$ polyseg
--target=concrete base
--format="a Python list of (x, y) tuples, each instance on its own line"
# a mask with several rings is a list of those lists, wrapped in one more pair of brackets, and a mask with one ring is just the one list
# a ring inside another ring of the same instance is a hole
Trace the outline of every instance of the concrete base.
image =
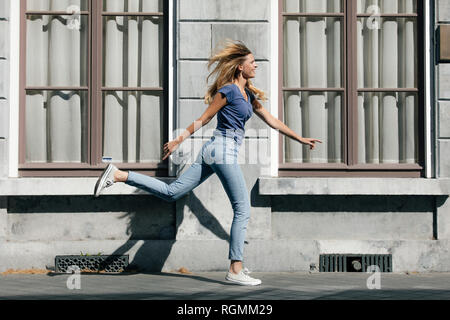
[[(24, 269), (35, 268), (44, 269), (48, 266), (54, 266), (54, 259), (56, 255), (88, 253), (93, 254), (130, 254), (130, 263), (136, 266), (142, 271), (172, 271), (184, 267), (191, 271), (225, 271), (229, 264), (228, 257), (228, 242), (223, 240), (132, 240), (126, 241), (114, 240), (90, 241), (15, 242), (7, 241), (0, 244), (0, 273), (10, 268), (17, 269)], [(246, 245), (244, 263), (250, 270), (264, 272), (274, 272), (309, 271), (311, 262), (319, 266), (319, 255), (325, 253), (393, 254), (393, 272), (450, 272), (450, 240), (396, 241), (310, 240), (255, 240)]]

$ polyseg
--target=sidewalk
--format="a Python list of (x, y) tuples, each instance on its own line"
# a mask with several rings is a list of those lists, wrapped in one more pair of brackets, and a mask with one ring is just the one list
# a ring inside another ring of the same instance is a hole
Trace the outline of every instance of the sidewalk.
[(252, 276), (262, 280), (262, 285), (254, 287), (244, 287), (228, 283), (224, 280), (225, 272), (202, 272), (188, 275), (176, 273), (128, 274), (80, 274), (78, 279), (72, 277), (71, 285), (76, 287), (78, 281), (80, 289), (68, 289), (67, 280), (74, 275), (64, 274), (19, 275), (15, 274), (0, 276), (0, 300), (9, 299), (37, 299), (41, 300), (52, 299), (130, 299), (134, 300), (147, 299), (171, 299), (200, 300), (204, 299), (219, 300), (247, 299), (252, 300), (294, 300), (327, 299), (368, 299), (372, 300), (385, 299), (419, 300), (428, 299), (450, 300), (450, 273), (405, 274), (385, 273), (380, 274), (380, 289), (368, 289), (367, 281), (371, 274), (357, 273), (252, 273)]

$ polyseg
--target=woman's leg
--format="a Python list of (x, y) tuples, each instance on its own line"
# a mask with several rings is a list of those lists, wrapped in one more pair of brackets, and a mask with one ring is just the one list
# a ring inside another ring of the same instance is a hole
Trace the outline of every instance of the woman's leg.
[(234, 215), (230, 233), (230, 238), (229, 259), (231, 260), (230, 271), (237, 273), (242, 269), (243, 252), (247, 226), (250, 216), (250, 204), (249, 197), (244, 178), (241, 169), (237, 163), (232, 164), (212, 164), (213, 169), (220, 179), (232, 205)]
[(169, 184), (152, 177), (131, 171), (128, 172), (128, 176), (125, 182), (126, 184), (137, 187), (167, 201), (176, 201), (184, 195), (195, 188), (213, 174), (214, 172), (209, 165), (203, 163), (195, 162), (176, 180)]

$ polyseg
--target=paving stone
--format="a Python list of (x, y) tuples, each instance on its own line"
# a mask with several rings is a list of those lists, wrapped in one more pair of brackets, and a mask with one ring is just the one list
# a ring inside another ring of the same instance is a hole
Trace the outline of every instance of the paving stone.
[(100, 299), (112, 300), (117, 299), (171, 299), (184, 299), (191, 300), (204, 299), (221, 300), (234, 299), (257, 300), (261, 299), (272, 300), (308, 300), (312, 299), (329, 300), (353, 300), (366, 299), (375, 300), (408, 299), (412, 300), (433, 299), (450, 299), (450, 273), (443, 273), (423, 274), (411, 276), (403, 274), (393, 274), (383, 275), (382, 290), (370, 290), (366, 288), (366, 274), (338, 273), (332, 275), (324, 274), (294, 273), (251, 273), (256, 277), (263, 280), (263, 285), (255, 287), (242, 287), (228, 283), (224, 280), (225, 272), (206, 272), (187, 275), (171, 273), (133, 274), (111, 275), (84, 274), (80, 275), (81, 290), (69, 290), (66, 285), (69, 275), (61, 274), (51, 276), (47, 275), (0, 275), (0, 300), (7, 299), (40, 299), (44, 300), (53, 299), (85, 299), (89, 300)]

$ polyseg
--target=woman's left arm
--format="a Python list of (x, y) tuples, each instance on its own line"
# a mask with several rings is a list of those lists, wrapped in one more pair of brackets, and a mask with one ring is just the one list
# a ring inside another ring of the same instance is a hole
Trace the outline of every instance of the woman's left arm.
[(305, 138), (301, 137), (292, 130), (281, 121), (273, 116), (261, 105), (255, 98), (252, 104), (253, 106), (253, 111), (265, 122), (272, 128), (291, 138), (292, 139), (304, 144), (310, 145), (311, 151), (315, 146), (315, 142), (323, 143), (319, 139)]

